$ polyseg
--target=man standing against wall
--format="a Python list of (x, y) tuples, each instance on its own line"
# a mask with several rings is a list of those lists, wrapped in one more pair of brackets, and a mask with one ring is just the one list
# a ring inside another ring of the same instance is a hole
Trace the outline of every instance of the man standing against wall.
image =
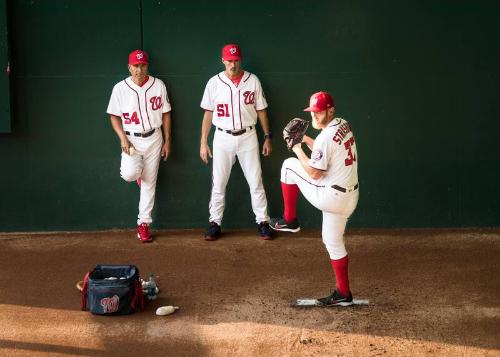
[(310, 159), (304, 152), (300, 142), (291, 148), (297, 157), (286, 159), (283, 163), (281, 171), (281, 185), (284, 203), (284, 215), (280, 218), (271, 220), (271, 227), (276, 231), (298, 232), (300, 228), (296, 214), (299, 191), (314, 206), (323, 212), (322, 232), (322, 238), (330, 257), (330, 261), (337, 283), (337, 287), (330, 296), (317, 300), (321, 306), (347, 306), (352, 304), (353, 300), (349, 285), (348, 270), (348, 257), (344, 240), (344, 232), (348, 218), (356, 208), (359, 196), (357, 167), (358, 163), (356, 145), (351, 126), (345, 119), (335, 117), (335, 110), (333, 98), (328, 92), (317, 92), (311, 96), (309, 106), (305, 110), (311, 113), (312, 127), (322, 132), (314, 139), (305, 135), (302, 140), (312, 151)]
[[(209, 227), (204, 240), (211, 241), (216, 240), (220, 235), (225, 202), (225, 195), (227, 183), (233, 166), (237, 157), (250, 189), (252, 208), (255, 215), (259, 233), (262, 239), (267, 240), (272, 239), (272, 233), (268, 224), (269, 218), (267, 211), (267, 199), (263, 184), (259, 153), (259, 146), (256, 130), (256, 124), (258, 119), (265, 135), (262, 153), (266, 157), (270, 155), (272, 151), (271, 136), (266, 108), (267, 104), (259, 79), (253, 74), (243, 70), (241, 66), (242, 57), (240, 47), (234, 44), (228, 44), (222, 48), (222, 60), (225, 70), (211, 78), (207, 83), (201, 103), (201, 107), (204, 111), (201, 134), (200, 153), (201, 160), (206, 164), (213, 157), (213, 182), (209, 210)], [(213, 156), (208, 143), (208, 137), (212, 124), (216, 127), (213, 142)]]
[(166, 161), (170, 151), (171, 108), (165, 85), (160, 79), (148, 75), (148, 55), (145, 51), (136, 50), (129, 54), (128, 68), (130, 76), (114, 86), (107, 111), (110, 116), (112, 126), (120, 141), (122, 154), (120, 172), (123, 179), (128, 182), (137, 181), (140, 188), (139, 212), (137, 223), (137, 238), (142, 242), (151, 242), (152, 238), (149, 232), (149, 226), (152, 222), (151, 212), (154, 204), (157, 177), (161, 155)]

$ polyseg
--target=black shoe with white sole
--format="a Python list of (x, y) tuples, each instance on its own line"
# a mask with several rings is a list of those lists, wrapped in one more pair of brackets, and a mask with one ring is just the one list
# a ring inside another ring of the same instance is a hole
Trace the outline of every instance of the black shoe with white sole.
[(271, 219), (270, 227), (274, 230), (278, 231), (282, 231), (295, 233), (300, 231), (300, 227), (297, 219), (291, 220), (293, 221), (288, 222), (282, 217), (280, 218), (275, 218)]
[(318, 306), (328, 307), (331, 306), (348, 306), (353, 305), (353, 298), (351, 292), (346, 296), (340, 294), (340, 292), (336, 288), (332, 293), (332, 294), (327, 297), (318, 299)]

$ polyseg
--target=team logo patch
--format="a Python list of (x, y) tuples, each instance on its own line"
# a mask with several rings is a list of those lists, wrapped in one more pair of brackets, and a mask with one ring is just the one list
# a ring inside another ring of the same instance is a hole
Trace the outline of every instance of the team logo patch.
[(119, 307), (119, 296), (115, 295), (113, 297), (109, 298), (109, 297), (101, 299), (100, 303), (103, 308), (104, 313), (110, 313), (117, 312)]
[(321, 159), (323, 156), (323, 154), (321, 150), (317, 149), (313, 151), (311, 155), (312, 160), (317, 161), (321, 160)]
[(248, 105), (250, 104), (254, 104), (255, 102), (255, 93), (250, 91), (246, 91), (243, 93), (244, 99), (244, 103)]
[(315, 97), (311, 99), (311, 103), (310, 104), (311, 106), (315, 106), (317, 104), (318, 100), (318, 99), (319, 98)]
[(230, 53), (230, 54), (234, 55), (237, 51), (238, 50), (234, 47), (231, 47), (229, 51)]
[(137, 53), (136, 58), (139, 60), (143, 59), (143, 55), (144, 56), (142, 52), (138, 52), (140, 53)]
[(336, 126), (340, 124), (341, 122), (341, 118), (334, 118), (330, 124), (327, 126)]

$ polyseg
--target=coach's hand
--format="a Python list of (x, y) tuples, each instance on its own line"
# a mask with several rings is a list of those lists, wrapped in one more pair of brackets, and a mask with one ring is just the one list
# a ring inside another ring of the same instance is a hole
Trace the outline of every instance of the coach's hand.
[(163, 161), (166, 161), (169, 155), (170, 151), (170, 141), (166, 141), (163, 145), (161, 151), (161, 157), (163, 157)]
[(270, 138), (266, 138), (263, 145), (262, 155), (266, 157), (271, 155), (272, 151), (272, 143)]
[(212, 158), (212, 154), (209, 146), (207, 145), (209, 144), (201, 144), (200, 147), (200, 157), (202, 161), (206, 164), (208, 164), (208, 159), (209, 157)]
[(127, 154), (128, 155), (130, 155), (130, 147), (132, 146), (127, 137), (125, 136), (124, 138), (120, 140), (121, 150), (123, 152)]

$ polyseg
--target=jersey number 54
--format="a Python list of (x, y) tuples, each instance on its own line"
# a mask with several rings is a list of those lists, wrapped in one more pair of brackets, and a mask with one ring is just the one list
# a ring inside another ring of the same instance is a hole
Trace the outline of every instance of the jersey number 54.
[(124, 124), (131, 124), (132, 122), (135, 124), (140, 124), (140, 121), (138, 117), (137, 112), (133, 112), (132, 116), (131, 118), (129, 113), (123, 113)]

